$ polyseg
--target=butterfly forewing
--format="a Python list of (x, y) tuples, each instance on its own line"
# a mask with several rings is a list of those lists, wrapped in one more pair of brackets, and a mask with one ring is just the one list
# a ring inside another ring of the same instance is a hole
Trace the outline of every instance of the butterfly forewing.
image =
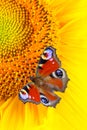
[(39, 76), (39, 75), (43, 77), (49, 76), (50, 74), (60, 67), (60, 62), (58, 58), (56, 56), (55, 49), (51, 47), (47, 47), (49, 48), (46, 48), (40, 58), (40, 59), (37, 69), (37, 76)]
[(32, 102), (38, 104), (40, 103), (40, 94), (37, 87), (34, 85), (36, 84), (30, 83), (28, 84), (21, 89), (19, 93), (19, 97), (21, 101), (25, 102), (24, 103), (28, 102)]

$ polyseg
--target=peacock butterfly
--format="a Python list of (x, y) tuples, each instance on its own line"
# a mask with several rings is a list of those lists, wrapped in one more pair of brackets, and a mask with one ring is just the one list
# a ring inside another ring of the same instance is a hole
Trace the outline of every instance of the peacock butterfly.
[(56, 54), (56, 50), (52, 47), (50, 47), (52, 46), (48, 47), (44, 50), (42, 56), (41, 54), (40, 60), (38, 64), (38, 66), (36, 70), (36, 77), (30, 77), (31, 82), (24, 86), (20, 91), (18, 97), (19, 95), (19, 98), (23, 103), (30, 102), (37, 104), (39, 104), (41, 103), (46, 106), (50, 106), (55, 107), (59, 102), (61, 98), (53, 92), (56, 91), (64, 92), (65, 89), (68, 81), (68, 77), (65, 70), (59, 66), (61, 66), (61, 63)]

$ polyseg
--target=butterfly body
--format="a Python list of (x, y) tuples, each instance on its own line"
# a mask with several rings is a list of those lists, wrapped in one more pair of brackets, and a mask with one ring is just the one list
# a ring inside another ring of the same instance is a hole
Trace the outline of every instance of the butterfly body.
[(30, 77), (30, 80), (34, 83), (35, 83), (36, 86), (40, 87), (44, 85), (45, 83), (44, 84), (44, 79), (41, 77)]
[(52, 47), (47, 47), (44, 51), (40, 58), (36, 72), (36, 76), (34, 77), (30, 77), (31, 82), (26, 85), (20, 90), (19, 95), (19, 99), (25, 103), (27, 102), (31, 102), (37, 104), (41, 103), (46, 106), (50, 106), (55, 107), (60, 100), (61, 98), (53, 92), (57, 91), (64, 92), (68, 81), (68, 78), (66, 73), (64, 69), (60, 68), (61, 63), (60, 62), (56, 55), (55, 49)]
[(47, 84), (44, 78), (40, 77), (30, 77), (30, 79), (37, 87), (37, 88), (45, 90), (49, 90), (48, 91), (50, 90), (50, 86), (48, 85)]

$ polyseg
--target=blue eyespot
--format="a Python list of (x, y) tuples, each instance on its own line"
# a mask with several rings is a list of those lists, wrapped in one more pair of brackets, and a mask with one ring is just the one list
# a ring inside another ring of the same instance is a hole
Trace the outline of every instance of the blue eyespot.
[(45, 105), (47, 105), (49, 102), (49, 100), (42, 94), (40, 94), (41, 102)]
[(63, 71), (61, 69), (57, 69), (59, 70), (55, 70), (57, 71), (55, 72), (58, 77), (61, 78), (62, 78), (63, 74)]
[(41, 98), (41, 101), (46, 104), (49, 102), (46, 98), (42, 97), (44, 98)]

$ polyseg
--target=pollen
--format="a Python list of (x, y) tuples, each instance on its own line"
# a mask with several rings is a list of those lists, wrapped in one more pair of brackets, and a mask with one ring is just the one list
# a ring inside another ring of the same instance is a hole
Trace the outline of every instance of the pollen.
[(56, 38), (54, 28), (54, 23), (50, 14), (50, 13), (45, 7), (39, 0), (28, 0), (28, 2), (24, 2), (19, 0), (0, 0), (0, 100), (7, 100), (9, 97), (17, 95), (20, 89), (30, 81), (29, 78), (31, 76), (35, 76), (36, 69), (38, 64), (38, 61), (42, 52), (44, 48), (48, 46), (52, 46), (56, 43), (54, 39)]

